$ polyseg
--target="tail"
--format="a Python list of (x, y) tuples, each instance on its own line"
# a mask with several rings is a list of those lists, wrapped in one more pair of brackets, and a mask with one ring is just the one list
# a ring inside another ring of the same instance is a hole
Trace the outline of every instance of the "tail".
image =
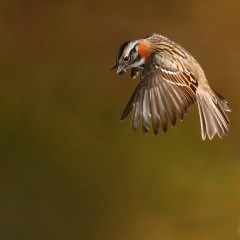
[(229, 119), (226, 113), (231, 111), (229, 107), (227, 105), (227, 101), (219, 94), (213, 90), (209, 88), (209, 89), (198, 88), (196, 94), (200, 118), (201, 126), (201, 132), (202, 138), (204, 141), (207, 135), (210, 140), (215, 136), (216, 132), (221, 139), (224, 135), (226, 135), (229, 129)]

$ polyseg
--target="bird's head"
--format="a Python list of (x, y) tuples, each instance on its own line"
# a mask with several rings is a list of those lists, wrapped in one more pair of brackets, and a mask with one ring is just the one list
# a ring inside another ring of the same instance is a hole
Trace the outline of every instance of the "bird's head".
[(119, 48), (116, 59), (116, 65), (111, 69), (116, 69), (117, 74), (121, 74), (125, 72), (128, 69), (133, 67), (137, 67), (141, 68), (144, 67), (145, 62), (149, 55), (149, 44), (147, 40), (148, 39), (142, 39), (140, 40), (127, 41)]

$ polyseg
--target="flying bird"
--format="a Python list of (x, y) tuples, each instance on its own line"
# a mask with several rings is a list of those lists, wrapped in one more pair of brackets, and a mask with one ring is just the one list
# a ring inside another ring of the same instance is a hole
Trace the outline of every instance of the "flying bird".
[(165, 133), (167, 130), (168, 120), (175, 127), (177, 116), (182, 120), (187, 110), (193, 103), (197, 102), (200, 118), (201, 130), (201, 134), (203, 141), (207, 137), (211, 140), (216, 133), (221, 139), (229, 131), (229, 119), (226, 113), (231, 111), (227, 104), (227, 101), (218, 93), (210, 87), (206, 78), (203, 70), (195, 58), (182, 47), (176, 43), (161, 35), (153, 33), (148, 35), (144, 38), (125, 42), (118, 51), (116, 59), (116, 65), (111, 69), (115, 69), (118, 75), (125, 73), (127, 69), (131, 69), (131, 78), (135, 79), (139, 74), (140, 80), (128, 103), (123, 111), (120, 119), (123, 121), (133, 110), (131, 128), (134, 132), (139, 126), (141, 121), (143, 136), (152, 128), (155, 135), (158, 133), (159, 125)]

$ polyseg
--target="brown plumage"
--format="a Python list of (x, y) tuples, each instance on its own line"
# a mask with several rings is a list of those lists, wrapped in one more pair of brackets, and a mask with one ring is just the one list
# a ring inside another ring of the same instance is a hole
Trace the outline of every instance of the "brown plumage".
[(142, 121), (142, 132), (145, 136), (152, 126), (154, 134), (158, 133), (159, 125), (166, 133), (169, 120), (174, 127), (177, 117), (183, 119), (185, 113), (190, 105), (197, 101), (200, 116), (201, 128), (201, 133), (203, 141), (207, 137), (211, 140), (216, 133), (220, 138), (227, 134), (229, 127), (229, 119), (226, 113), (230, 111), (226, 101), (222, 96), (211, 89), (207, 81), (203, 70), (196, 60), (187, 51), (177, 44), (167, 38), (157, 34), (150, 34), (143, 39), (130, 41), (123, 44), (119, 50), (116, 62), (118, 63), (112, 68), (117, 68), (117, 74), (123, 74), (128, 68), (132, 68), (131, 75), (134, 79), (140, 71), (140, 81), (121, 116), (121, 122), (133, 111), (132, 122), (132, 130), (135, 131)]

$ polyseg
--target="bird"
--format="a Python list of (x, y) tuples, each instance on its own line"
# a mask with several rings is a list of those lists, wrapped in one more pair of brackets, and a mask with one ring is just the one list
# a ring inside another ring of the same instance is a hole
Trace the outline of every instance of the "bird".
[(195, 58), (187, 51), (178, 44), (159, 34), (152, 33), (141, 39), (128, 41), (121, 45), (117, 53), (116, 60), (116, 64), (111, 68), (116, 71), (117, 75), (121, 75), (131, 68), (131, 78), (135, 79), (138, 75), (140, 79), (131, 97), (121, 115), (120, 121), (124, 121), (132, 111), (131, 131), (136, 131), (141, 123), (142, 129), (142, 134), (146, 135), (151, 128), (156, 136), (161, 126), (163, 132), (167, 132), (169, 121), (174, 127), (177, 119), (183, 120), (188, 108), (196, 102), (199, 110), (202, 140), (209, 138), (211, 141), (216, 134), (221, 138), (227, 134), (229, 130), (229, 118), (227, 113), (231, 111), (225, 98), (210, 87), (202, 68)]

